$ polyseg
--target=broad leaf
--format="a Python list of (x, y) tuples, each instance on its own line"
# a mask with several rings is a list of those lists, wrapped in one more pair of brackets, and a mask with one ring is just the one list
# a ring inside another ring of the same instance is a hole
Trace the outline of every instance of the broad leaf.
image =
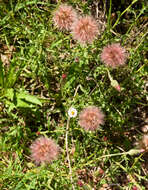
[[(21, 92), (17, 94), (17, 101), (19, 104), (19, 106), (21, 102), (19, 102), (20, 101), (20, 100), (22, 101), (25, 100), (23, 101), (27, 103), (28, 102), (29, 102), (33, 104), (39, 105), (42, 106), (42, 104), (40, 100), (35, 96), (28, 94), (24, 92)], [(17, 102), (17, 106), (18, 106), (18, 104)]]

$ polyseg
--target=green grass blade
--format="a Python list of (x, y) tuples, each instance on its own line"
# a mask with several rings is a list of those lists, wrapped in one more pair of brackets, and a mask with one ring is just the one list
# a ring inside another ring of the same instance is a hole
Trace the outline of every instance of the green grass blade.
[(1, 60), (0, 61), (0, 86), (2, 86), (3, 88), (4, 84), (4, 75), (3, 64)]

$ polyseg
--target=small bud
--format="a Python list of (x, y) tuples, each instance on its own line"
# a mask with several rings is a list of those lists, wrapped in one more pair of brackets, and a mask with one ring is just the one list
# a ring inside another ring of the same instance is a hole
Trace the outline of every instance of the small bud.
[(132, 149), (129, 151), (128, 152), (129, 155), (134, 155), (142, 152), (140, 151), (142, 150), (136, 149)]
[(145, 149), (141, 149), (139, 150), (140, 152), (141, 153), (145, 152)]
[(36, 133), (37, 136), (41, 134), (40, 133), (38, 130)]
[(62, 79), (64, 79), (68, 76), (66, 74), (62, 74)]
[(120, 92), (121, 90), (121, 89), (120, 85), (119, 85), (115, 87), (116, 90)]
[(99, 168), (99, 174), (102, 175), (104, 174), (104, 170), (101, 168)]
[(77, 56), (75, 59), (75, 62), (79, 62), (79, 58)]
[(133, 185), (132, 190), (138, 190), (138, 189), (135, 185), (134, 187)]
[(75, 146), (73, 144), (70, 154), (73, 155), (74, 155), (75, 151)]
[(116, 80), (111, 80), (111, 86), (115, 88), (116, 90), (120, 92), (121, 90), (121, 88), (119, 84)]
[(83, 185), (82, 181), (80, 180), (77, 181), (78, 186), (82, 187)]
[(108, 140), (106, 136), (104, 136), (103, 140), (106, 141)]

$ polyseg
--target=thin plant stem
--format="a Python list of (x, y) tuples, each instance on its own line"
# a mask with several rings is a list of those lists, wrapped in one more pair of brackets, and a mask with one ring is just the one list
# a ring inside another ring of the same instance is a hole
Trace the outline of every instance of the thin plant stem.
[[(69, 129), (70, 121), (70, 117), (68, 117), (66, 127), (65, 143), (66, 147), (67, 160), (68, 162), (69, 170), (70, 180), (71, 178), (72, 189), (75, 190), (74, 183), (73, 185), (72, 171), (70, 159), (69, 153), (68, 142), (68, 137)], [(74, 99), (77, 93), (79, 88), (80, 88), (80, 84), (79, 84), (76, 89), (74, 95), (73, 100), (74, 102)]]
[(69, 154), (68, 141), (68, 137), (69, 127), (70, 121), (70, 117), (68, 117), (66, 128), (66, 135), (65, 140), (66, 148), (67, 158), (69, 169), (69, 173), (72, 186), (73, 190), (75, 190), (73, 183), (72, 174), (72, 170), (70, 160)]
[(108, 13), (107, 26), (110, 31), (111, 23), (111, 18), (112, 4), (112, 0), (110, 0), (109, 15)]
[[(125, 155), (132, 155), (132, 152), (133, 154), (133, 155), (141, 152), (142, 153), (142, 149), (141, 151), (138, 149), (137, 150), (135, 149), (136, 150), (132, 149), (127, 152), (118, 153), (112, 154), (104, 155), (98, 158), (96, 158), (96, 161), (101, 159), (104, 158), (116, 156)], [(85, 165), (85, 166), (90, 164), (94, 161), (91, 161), (86, 164)], [(133, 151), (134, 151), (135, 152), (133, 152)]]
[(125, 13), (126, 12), (129, 10), (132, 5), (138, 1), (139, 0), (133, 0), (131, 4), (123, 11), (116, 21), (112, 28), (113, 30), (117, 24), (118, 24), (120, 19)]

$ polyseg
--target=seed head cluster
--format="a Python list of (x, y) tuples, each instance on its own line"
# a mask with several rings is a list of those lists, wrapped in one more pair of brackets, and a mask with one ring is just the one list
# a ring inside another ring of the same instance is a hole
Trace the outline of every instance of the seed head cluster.
[(124, 48), (119, 45), (121, 44), (116, 43), (118, 44), (114, 43), (116, 44), (107, 45), (109, 46), (104, 47), (102, 52), (101, 57), (102, 62), (108, 66), (113, 67), (113, 68), (116, 67), (120, 66), (125, 64), (126, 59), (126, 55), (125, 50)]
[(71, 6), (64, 4), (62, 4), (54, 13), (53, 19), (55, 26), (62, 30), (64, 29), (70, 31), (71, 31), (73, 38), (81, 43), (81, 44), (92, 43), (95, 38), (97, 37), (98, 31), (98, 25), (94, 18), (90, 16), (88, 16), (78, 17), (77, 13), (76, 12)]
[(61, 4), (63, 5), (59, 6), (59, 8), (55, 11), (53, 19), (54, 23), (59, 29), (64, 30), (64, 29), (66, 30), (70, 30), (71, 26), (76, 19), (77, 19), (77, 15), (75, 11), (72, 7), (65, 4)]
[(104, 124), (104, 115), (101, 110), (97, 107), (93, 106), (90, 106), (82, 110), (79, 116), (79, 122), (80, 126), (84, 128), (86, 130), (94, 131), (98, 129), (99, 126)]
[(32, 144), (30, 148), (31, 150), (31, 157), (34, 162), (38, 165), (44, 163), (49, 163), (56, 159), (58, 156), (59, 152), (59, 148), (58, 146), (52, 139), (44, 137), (39, 137), (39, 138), (35, 140)]
[(96, 37), (98, 33), (98, 26), (96, 21), (90, 16), (87, 16), (79, 18), (76, 22), (74, 22), (71, 29), (72, 33), (74, 39), (79, 41), (79, 42), (83, 44), (88, 43), (92, 43), (93, 41)]

